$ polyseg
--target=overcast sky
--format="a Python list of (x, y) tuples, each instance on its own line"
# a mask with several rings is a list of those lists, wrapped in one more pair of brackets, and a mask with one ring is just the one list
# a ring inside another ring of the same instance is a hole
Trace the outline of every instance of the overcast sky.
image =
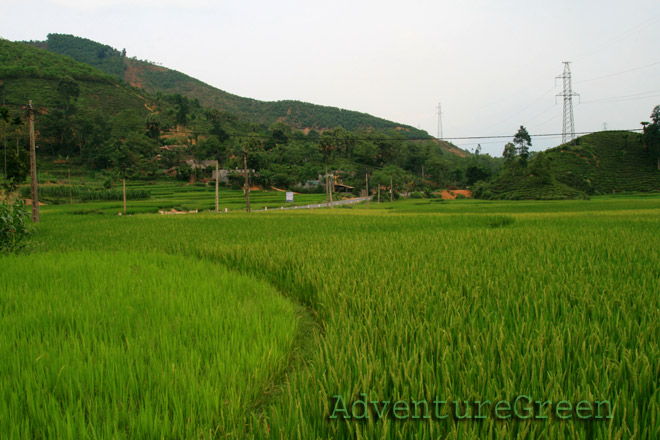
[[(522, 124), (532, 135), (562, 133), (562, 99), (554, 96), (562, 91), (561, 81), (554, 81), (563, 72), (563, 61), (571, 61), (574, 91), (580, 94), (581, 102), (575, 97), (575, 130), (581, 132), (615, 129), (637, 129), (660, 101), (660, 2), (656, 0), (484, 0), (334, 1), (173, 0), (0, 0), (0, 37), (12, 40), (45, 40), (47, 33), (69, 33), (127, 50), (127, 55), (160, 63), (234, 94), (266, 101), (292, 99), (360, 111), (417, 127), (436, 135), (438, 130), (437, 105), (441, 103), (444, 138), (503, 135), (512, 136)], [(471, 150), (480, 142), (484, 152), (499, 156), (507, 139), (454, 140), (455, 144)], [(535, 151), (558, 145), (562, 136), (551, 138), (532, 138)]]

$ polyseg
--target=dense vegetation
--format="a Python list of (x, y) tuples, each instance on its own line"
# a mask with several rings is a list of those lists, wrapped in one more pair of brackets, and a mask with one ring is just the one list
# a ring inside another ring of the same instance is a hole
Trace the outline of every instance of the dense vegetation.
[(596, 133), (576, 139), (574, 143), (569, 143), (547, 151), (546, 154), (552, 171), (559, 181), (588, 194), (604, 194), (627, 191), (632, 192), (641, 192), (660, 191), (660, 175), (654, 155), (644, 144), (643, 136), (637, 133), (608, 131)]
[(519, 154), (520, 148), (516, 143), (508, 143), (504, 150), (505, 165), (502, 170), (492, 181), (478, 185), (475, 189), (475, 197), (498, 199), (561, 199), (584, 198), (591, 195), (605, 194), (621, 192), (660, 192), (660, 170), (658, 166), (658, 147), (660, 140), (655, 128), (660, 122), (660, 110), (656, 121), (647, 126), (645, 134), (616, 131), (599, 132), (580, 137), (568, 143), (541, 153), (528, 154), (524, 157)]
[[(301, 131), (282, 121), (266, 125), (249, 122), (231, 113), (204, 107), (200, 101), (183, 95), (152, 94), (126, 84), (82, 63), (77, 63), (67, 56), (53, 54), (42, 49), (43, 43), (24, 44), (3, 42), (5, 70), (15, 72), (14, 76), (0, 77), (0, 90), (5, 103), (0, 126), (4, 149), (12, 163), (14, 150), (19, 155), (27, 145), (27, 128), (24, 103), (31, 98), (37, 109), (36, 121), (41, 167), (49, 161), (66, 162), (68, 168), (83, 167), (100, 170), (112, 170), (115, 176), (159, 178), (165, 170), (174, 170), (179, 178), (187, 180), (210, 178), (210, 170), (191, 166), (189, 161), (219, 160), (221, 167), (229, 169), (243, 168), (243, 153), (247, 151), (252, 182), (265, 187), (299, 188), (309, 181), (317, 182), (326, 168), (357, 193), (366, 185), (366, 173), (375, 178), (374, 184), (395, 184), (398, 191), (422, 190), (429, 191), (439, 187), (468, 185), (494, 174), (499, 168), (499, 162), (485, 155), (462, 157), (449, 151), (452, 145), (434, 140), (409, 140), (410, 132), (391, 126), (379, 130), (371, 126), (352, 130), (339, 126), (321, 131), (311, 130)], [(95, 57), (99, 58), (98, 67), (108, 67), (110, 58), (125, 59), (124, 54), (88, 40), (52, 35), (48, 39), (60, 52), (88, 61)], [(272, 108), (289, 113), (303, 125), (308, 125), (318, 116), (314, 113), (287, 112), (286, 103), (274, 103)], [(47, 77), (32, 77), (31, 71), (40, 70), (40, 58), (60, 60), (53, 63)], [(327, 108), (337, 116), (330, 124), (351, 123), (350, 112)], [(81, 72), (91, 72), (104, 81), (88, 80)], [(234, 175), (229, 183), (235, 186), (242, 185), (241, 175)]]
[[(68, 216), (68, 205), (44, 207), (36, 238), (46, 252), (16, 259), (0, 259), (0, 317), (6, 330), (0, 339), (2, 377), (0, 423), (7, 437), (91, 438), (95, 437), (316, 438), (655, 438), (660, 430), (657, 385), (660, 354), (655, 338), (660, 329), (657, 265), (660, 198), (650, 197), (593, 198), (589, 201), (519, 202), (409, 200), (360, 208), (313, 212), (177, 216)], [(513, 399), (521, 395), (555, 402), (610, 401), (612, 419), (517, 419), (475, 419), (475, 406), (467, 408), (470, 419), (396, 419), (390, 407), (381, 419), (330, 419), (338, 394), (349, 404), (363, 396), (371, 400), (486, 400)], [(315, 325), (292, 327), (291, 308), (282, 297), (305, 307)], [(232, 282), (237, 272), (260, 280), (258, 294)], [(276, 291), (282, 296), (276, 307), (265, 306)], [(300, 342), (292, 342), (292, 329)]]
[(474, 188), (474, 196), (478, 198), (489, 199), (530, 200), (550, 200), (587, 198), (586, 194), (563, 183), (557, 178), (550, 167), (548, 159), (545, 153), (537, 153), (529, 164), (518, 162), (509, 163), (503, 167), (499, 174), (487, 183), (482, 182)]
[(63, 72), (77, 80), (108, 82), (113, 82), (111, 76), (89, 66), (67, 57), (62, 57), (40, 50), (36, 50), (30, 46), (10, 42), (6, 40), (0, 39), (0, 78), (4, 81), (8, 79), (16, 79), (35, 78), (57, 80), (61, 78)]
[[(460, 156), (450, 152), (452, 145), (432, 139), (411, 140), (415, 132), (387, 121), (368, 120), (354, 112), (317, 106), (298, 106), (286, 101), (271, 103), (248, 100), (226, 112), (203, 105), (208, 96), (231, 101), (223, 91), (218, 96), (205, 92), (196, 99), (196, 81), (159, 66), (125, 57), (125, 53), (92, 41), (66, 35), (52, 34), (46, 42), (23, 44), (2, 41), (0, 55), (3, 61), (0, 94), (11, 106), (3, 108), (0, 123), (4, 151), (9, 150), (5, 175), (12, 176), (12, 164), (18, 164), (28, 137), (23, 108), (16, 105), (32, 98), (38, 110), (37, 125), (41, 158), (67, 162), (68, 167), (87, 167), (133, 178), (159, 178), (167, 169), (183, 180), (209, 179), (212, 170), (194, 164), (218, 160), (222, 169), (242, 169), (246, 154), (252, 184), (305, 191), (319, 190), (326, 169), (355, 194), (365, 188), (368, 174), (373, 187), (394, 185), (399, 192), (429, 195), (438, 188), (473, 187), (477, 197), (513, 199), (566, 199), (622, 191), (659, 191), (660, 177), (655, 165), (659, 112), (654, 113), (644, 135), (615, 132), (598, 133), (538, 155), (530, 152), (531, 139), (523, 126), (504, 149), (504, 162), (479, 153)], [(125, 75), (154, 75), (144, 85), (153, 84), (152, 92), (130, 86), (117, 78)], [(242, 175), (231, 174), (229, 186), (242, 186)], [(265, 119), (256, 121), (250, 111)], [(77, 63), (72, 57), (89, 64)], [(507, 164), (498, 175), (503, 162)], [(182, 92), (171, 95), (167, 91)]]
[(178, 94), (197, 100), (204, 106), (233, 114), (248, 121), (268, 126), (276, 122), (283, 122), (296, 129), (310, 129), (319, 130), (341, 126), (351, 131), (360, 129), (389, 130), (398, 129), (406, 137), (421, 138), (431, 138), (426, 132), (359, 112), (294, 101), (265, 102), (237, 96), (215, 88), (182, 73), (133, 58), (126, 58), (126, 54), (102, 44), (90, 40), (69, 35), (57, 34), (49, 34), (46, 42), (32, 42), (37, 45), (59, 54), (67, 55), (79, 61), (96, 67), (111, 75), (144, 89), (151, 93)]

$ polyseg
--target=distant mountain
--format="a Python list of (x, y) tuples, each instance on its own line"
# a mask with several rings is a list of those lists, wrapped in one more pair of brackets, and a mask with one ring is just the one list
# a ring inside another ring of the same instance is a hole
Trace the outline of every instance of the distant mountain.
[[(373, 129), (381, 131), (398, 131), (408, 138), (432, 138), (426, 132), (413, 127), (354, 111), (290, 100), (286, 101), (267, 102), (237, 96), (211, 86), (180, 72), (150, 63), (125, 56), (125, 51), (118, 50), (91, 40), (70, 35), (56, 34), (49, 34), (46, 42), (31, 42), (32, 44), (58, 54), (66, 55), (79, 61), (93, 66), (136, 87), (142, 88), (152, 93), (179, 94), (198, 100), (201, 105), (230, 113), (246, 120), (268, 126), (276, 122), (282, 122), (296, 129), (303, 131), (315, 130), (319, 131), (340, 126), (351, 131), (362, 129)], [(451, 148), (450, 144), (443, 142), (443, 146)]]

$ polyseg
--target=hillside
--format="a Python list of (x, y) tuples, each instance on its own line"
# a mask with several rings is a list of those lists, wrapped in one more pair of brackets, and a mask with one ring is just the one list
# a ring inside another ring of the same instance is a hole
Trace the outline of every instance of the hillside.
[[(463, 186), (496, 172), (499, 167), (498, 160), (485, 155), (478, 158), (437, 139), (410, 139), (405, 131), (388, 128), (382, 130), (360, 127), (353, 132), (342, 127), (320, 130), (298, 130), (280, 121), (268, 125), (251, 122), (226, 112), (203, 106), (199, 100), (176, 94), (152, 93), (133, 86), (92, 66), (44, 49), (44, 44), (15, 43), (2, 40), (0, 44), (0, 98), (5, 105), (0, 122), (0, 137), (6, 150), (18, 160), (20, 145), (27, 146), (28, 134), (25, 107), (30, 99), (37, 110), (35, 125), (40, 158), (65, 163), (65, 168), (80, 168), (75, 172), (84, 175), (86, 170), (102, 171), (114, 180), (119, 173), (128, 172), (135, 176), (154, 178), (167, 175), (186, 180), (210, 178), (210, 170), (195, 167), (204, 160), (219, 160), (222, 167), (234, 169), (243, 167), (242, 150), (249, 149), (248, 166), (256, 171), (252, 181), (265, 187), (295, 188), (317, 180), (327, 167), (341, 177), (341, 183), (358, 193), (365, 185), (365, 175), (379, 176), (383, 184), (392, 182), (426, 191), (443, 186)], [(118, 70), (115, 60), (124, 58), (124, 54), (102, 45), (97, 51), (80, 52), (78, 56), (83, 59), (97, 58), (98, 66)], [(299, 115), (290, 111), (290, 116), (300, 118), (301, 124), (313, 115)], [(240, 186), (242, 181), (234, 179), (228, 185)], [(270, 107), (287, 106), (283, 101)], [(343, 113), (336, 122), (342, 123)], [(10, 150), (6, 145), (17, 145)]]
[(575, 139), (573, 142), (537, 154), (527, 167), (522, 166), (519, 160), (509, 163), (491, 182), (478, 186), (475, 190), (475, 197), (491, 199), (563, 199), (582, 198), (590, 195), (609, 194), (623, 192), (660, 192), (660, 173), (655, 156), (644, 147), (642, 134), (620, 131), (607, 131), (595, 133)]
[[(7, 106), (7, 118), (0, 120), (0, 132), (5, 146), (9, 140), (16, 145), (26, 145), (27, 131), (25, 106), (31, 100), (36, 110), (35, 125), (41, 155), (48, 154), (54, 157), (70, 157), (82, 165), (105, 168), (115, 165), (120, 156), (131, 157), (133, 162), (148, 161), (158, 153), (158, 137), (165, 134), (165, 130), (175, 131), (179, 129), (176, 118), (179, 105), (169, 97), (155, 97), (140, 89), (132, 87), (89, 65), (29, 45), (0, 40), (0, 104)], [(202, 113), (200, 106), (186, 100), (189, 114), (193, 115)], [(197, 126), (205, 130), (210, 124), (198, 117)], [(160, 135), (148, 136), (149, 123), (153, 133)]]
[[(57, 34), (49, 34), (46, 42), (30, 42), (35, 46), (44, 48), (52, 52), (69, 56), (79, 61), (96, 67), (106, 73), (151, 93), (180, 94), (199, 101), (201, 105), (230, 113), (246, 120), (268, 126), (276, 122), (282, 122), (296, 129), (303, 131), (315, 130), (319, 131), (340, 126), (350, 131), (369, 128), (381, 131), (397, 131), (409, 138), (431, 138), (426, 132), (412, 127), (354, 111), (290, 100), (271, 102), (261, 101), (237, 96), (211, 86), (180, 72), (132, 58), (127, 58), (124, 53), (105, 45), (90, 40), (69, 35)], [(447, 144), (448, 150), (452, 146)]]
[(588, 194), (607, 194), (625, 191), (634, 192), (649, 192), (660, 191), (660, 171), (658, 171), (656, 159), (644, 147), (641, 134), (621, 131), (606, 131), (584, 136), (575, 140), (575, 145), (566, 144), (546, 151), (551, 170), (558, 180), (563, 183)]
[(475, 198), (490, 199), (523, 200), (549, 200), (582, 199), (587, 197), (586, 193), (569, 186), (557, 179), (551, 170), (549, 162), (544, 153), (539, 153), (527, 166), (523, 166), (519, 162), (507, 164), (493, 180), (486, 184), (475, 186), (473, 194)]
[(0, 80), (2, 84), (2, 97), (5, 102), (23, 105), (30, 99), (38, 106), (43, 108), (56, 107), (61, 98), (58, 85), (62, 78), (68, 77), (77, 83), (79, 90), (80, 107), (104, 109), (106, 113), (116, 113), (120, 111), (134, 111), (144, 117), (150, 112), (149, 107), (154, 107), (156, 102), (138, 89), (120, 84), (115, 78), (99, 70), (69, 58), (60, 56), (22, 44), (0, 40)]

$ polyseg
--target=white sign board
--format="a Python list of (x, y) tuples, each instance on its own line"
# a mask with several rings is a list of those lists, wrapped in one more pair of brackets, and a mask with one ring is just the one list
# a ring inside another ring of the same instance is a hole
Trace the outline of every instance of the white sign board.
[(289, 192), (286, 192), (286, 202), (294, 202), (294, 194), (295, 193), (287, 191)]

